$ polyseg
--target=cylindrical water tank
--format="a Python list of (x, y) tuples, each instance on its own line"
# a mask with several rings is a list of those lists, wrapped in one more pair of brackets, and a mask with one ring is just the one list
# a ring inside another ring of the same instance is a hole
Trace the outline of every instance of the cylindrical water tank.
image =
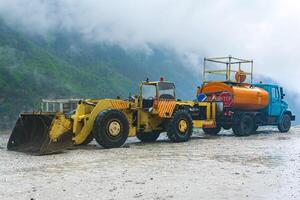
[(238, 110), (259, 110), (265, 108), (269, 103), (269, 96), (268, 92), (261, 88), (252, 86), (253, 85), (247, 84), (235, 84), (219, 82), (212, 82), (204, 85), (202, 89), (202, 92), (209, 96), (215, 94), (219, 94), (225, 91), (230, 93), (232, 96), (232, 101), (231, 108)]

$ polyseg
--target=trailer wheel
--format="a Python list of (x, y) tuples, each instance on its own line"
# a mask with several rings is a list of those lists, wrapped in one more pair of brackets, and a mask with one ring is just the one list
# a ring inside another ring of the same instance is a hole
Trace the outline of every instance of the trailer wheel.
[(173, 116), (169, 123), (167, 130), (167, 135), (169, 139), (173, 142), (184, 142), (189, 140), (191, 136), (193, 129), (192, 118), (188, 112), (188, 111), (182, 109), (177, 111), (176, 111)]
[(248, 136), (252, 133), (255, 128), (256, 125), (253, 117), (249, 115), (245, 114), (246, 115), (237, 116), (240, 118), (236, 120), (235, 121), (233, 125), (233, 128), (232, 128), (235, 135), (240, 136)]
[(94, 123), (93, 131), (93, 135), (97, 142), (97, 143), (105, 148), (116, 148), (122, 146), (125, 142), (128, 137), (129, 130), (129, 126), (128, 121), (125, 115), (121, 112), (117, 110), (106, 110), (98, 114)]
[(291, 126), (291, 120), (290, 115), (286, 114), (284, 114), (278, 125), (278, 128), (281, 133), (285, 133), (289, 131)]
[(216, 135), (221, 131), (221, 127), (222, 126), (218, 125), (214, 128), (203, 128), (204, 133), (210, 135)]
[(137, 133), (136, 137), (142, 142), (152, 142), (156, 141), (160, 134), (160, 132), (143, 133), (141, 131), (141, 133)]

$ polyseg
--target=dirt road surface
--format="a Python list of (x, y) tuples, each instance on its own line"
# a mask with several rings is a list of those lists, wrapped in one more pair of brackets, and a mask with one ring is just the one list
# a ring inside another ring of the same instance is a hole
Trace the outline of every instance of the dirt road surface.
[(59, 154), (44, 156), (35, 156), (14, 152), (10, 152), (6, 150), (7, 135), (0, 135), (0, 200), (60, 199), (86, 199), (155, 199), (159, 200), (166, 199), (228, 199), (232, 200), (249, 199), (300, 199), (300, 127), (294, 127), (290, 133), (284, 134), (267, 130), (259, 130), (259, 134), (248, 137), (235, 137), (229, 132), (223, 132), (221, 136), (205, 136), (202, 132), (197, 130), (191, 141), (184, 143), (170, 143), (163, 134), (158, 141), (150, 144), (143, 144), (134, 139), (129, 139), (124, 148), (110, 149), (102, 149), (94, 142), (86, 147), (82, 147), (72, 150), (67, 150)]

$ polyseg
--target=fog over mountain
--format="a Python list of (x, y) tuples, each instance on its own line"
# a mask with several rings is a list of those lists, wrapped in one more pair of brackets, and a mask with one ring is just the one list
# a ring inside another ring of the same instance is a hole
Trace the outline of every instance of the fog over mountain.
[[(145, 67), (139, 74), (148, 73), (157, 76), (159, 69), (155, 73), (151, 73), (151, 65), (156, 67), (165, 66), (164, 70), (172, 72), (174, 76), (177, 72), (177, 78), (186, 86), (201, 80), (202, 63), (203, 57), (210, 57), (231, 55), (254, 60), (254, 72), (255, 80), (266, 80), (281, 84), (285, 89), (294, 110), (298, 109), (300, 93), (299, 84), (300, 67), (298, 62), (300, 42), (300, 2), (296, 0), (255, 0), (251, 1), (241, 0), (187, 0), (183, 1), (161, 0), (109, 0), (87, 0), (83, 1), (67, 0), (0, 0), (0, 18), (4, 23), (12, 28), (12, 33), (16, 30), (22, 33), (26, 33), (26, 36), (11, 35), (10, 31), (2, 34), (2, 59), (2, 63), (7, 63), (5, 54), (10, 56), (8, 60), (13, 64), (2, 65), (10, 74), (16, 73), (8, 70), (18, 70), (9, 66), (28, 66), (26, 73), (30, 73), (32, 67), (35, 71), (31, 75), (35, 79), (41, 76), (46, 76), (43, 71), (39, 72), (34, 62), (39, 60), (26, 56), (31, 61), (24, 64), (23, 59), (27, 52), (18, 45), (22, 40), (28, 49), (36, 54), (41, 53), (38, 57), (50, 56), (58, 62), (53, 62), (48, 59), (43, 66), (49, 66), (47, 62), (51, 63), (55, 66), (68, 64), (70, 71), (74, 70), (72, 66), (81, 65), (76, 70), (84, 70), (85, 66), (91, 71), (91, 65), (94, 71), (112, 70), (119, 73), (118, 77), (123, 75), (127, 82), (133, 85), (132, 78), (126, 76), (126, 70), (122, 69), (122, 63), (126, 62), (124, 66), (133, 66), (131, 70), (139, 69), (135, 66)], [(75, 91), (68, 81), (75, 78), (70, 75), (65, 84), (73, 91), (67, 94), (78, 94), (81, 90), (78, 85)], [(171, 66), (178, 62), (177, 70), (183, 65), (191, 72), (185, 73), (180, 70), (174, 72)], [(162, 52), (171, 52), (177, 56), (165, 57), (160, 61)], [(148, 58), (142, 56), (142, 54), (153, 56), (147, 64), (143, 65)], [(97, 95), (92, 89), (84, 95)], [(61, 88), (60, 93), (64, 94), (64, 86), (60, 84)], [(120, 89), (116, 86), (115, 90), (124, 92), (125, 88)], [(115, 45), (119, 47), (125, 52), (114, 49)], [(71, 41), (83, 41), (87, 45), (79, 43)], [(57, 78), (64, 82), (65, 78), (57, 76)], [(40, 94), (36, 91), (35, 102)], [(44, 40), (40, 45), (38, 37)], [(72, 35), (76, 35), (79, 39), (74, 39)], [(68, 41), (68, 34), (73, 38)], [(134, 52), (139, 52), (136, 59)], [(95, 76), (95, 83), (100, 82)], [(105, 63), (100, 55), (106, 58)], [(53, 95), (59, 90), (54, 89)], [(65, 37), (59, 37), (62, 32)], [(15, 77), (18, 81), (23, 79)], [(2, 30), (7, 30), (4, 25)]]
[(30, 32), (47, 35), (51, 31), (61, 30), (79, 32), (88, 42), (103, 42), (117, 44), (125, 48), (141, 49), (151, 54), (151, 46), (161, 46), (175, 50), (182, 58), (188, 60), (196, 70), (201, 70), (202, 56), (217, 56), (232, 55), (254, 59), (255, 63), (255, 72), (273, 78), (290, 90), (296, 91), (299, 96), (300, 90), (298, 86), (300, 70), (298, 61), (300, 41), (300, 2), (296, 0), (267, 0), (263, 1), (257, 0), (250, 1), (242, 0), (218, 0), (214, 1), (204, 0), (188, 0), (184, 1), (156, 0), (149, 1), (141, 0), (113, 0), (109, 1), (101, 0), (87, 0), (83, 1), (65, 0), (0, 0), (0, 15), (8, 22), (23, 28)]

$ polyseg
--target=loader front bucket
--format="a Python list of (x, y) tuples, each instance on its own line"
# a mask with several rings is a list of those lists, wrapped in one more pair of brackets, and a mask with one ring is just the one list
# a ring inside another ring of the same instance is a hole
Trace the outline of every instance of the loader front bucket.
[(35, 154), (41, 155), (45, 154), (49, 154), (61, 151), (66, 148), (72, 146), (72, 125), (70, 119), (68, 119), (61, 113), (23, 113), (19, 117), (10, 137), (7, 145), (7, 149), (13, 151), (17, 151)]

